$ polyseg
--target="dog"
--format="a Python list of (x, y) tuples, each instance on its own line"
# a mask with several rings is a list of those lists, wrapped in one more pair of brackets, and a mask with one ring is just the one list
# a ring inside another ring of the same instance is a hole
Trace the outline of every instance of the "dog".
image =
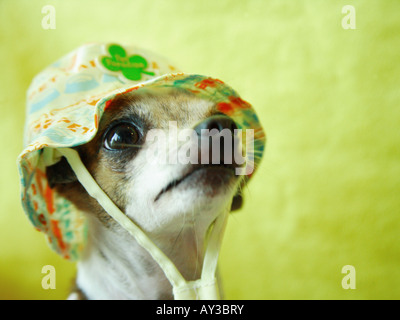
[[(174, 148), (170, 140), (166, 140), (167, 147), (159, 149), (157, 143), (147, 138), (153, 129), (168, 131), (170, 121), (176, 122), (178, 132), (187, 129), (195, 130), (199, 141), (209, 140), (211, 136), (202, 136), (202, 129), (228, 130), (234, 137), (237, 126), (231, 118), (216, 111), (210, 102), (178, 88), (154, 88), (140, 92), (130, 92), (117, 96), (107, 107), (101, 119), (96, 136), (88, 143), (75, 147), (86, 167), (98, 184), (121, 211), (136, 223), (176, 266), (186, 280), (194, 280), (200, 278), (205, 252), (206, 235), (213, 221), (223, 212), (238, 210), (242, 205), (241, 189), (246, 185), (247, 176), (234, 174), (240, 165), (234, 161), (224, 161), (223, 142), (220, 151), (220, 163), (175, 163), (149, 162), (146, 156), (151, 152), (161, 157)], [(75, 286), (68, 299), (173, 299), (172, 287), (161, 268), (143, 248), (91, 197), (80, 183), (64, 157), (60, 162), (46, 168), (46, 174), (51, 188), (70, 201), (85, 214), (89, 224), (88, 242), (78, 266)], [(200, 143), (196, 147), (198, 158), (203, 154), (212, 154), (210, 144), (205, 147)]]

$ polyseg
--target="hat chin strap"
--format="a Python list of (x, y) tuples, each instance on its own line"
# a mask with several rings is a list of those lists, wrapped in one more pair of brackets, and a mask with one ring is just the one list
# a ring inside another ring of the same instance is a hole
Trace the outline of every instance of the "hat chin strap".
[(77, 151), (70, 148), (58, 148), (57, 151), (66, 158), (81, 184), (92, 197), (96, 199), (106, 212), (134, 237), (139, 244), (148, 252), (159, 265), (172, 285), (175, 300), (215, 300), (220, 299), (219, 291), (216, 276), (217, 263), (224, 230), (226, 226), (228, 215), (227, 211), (217, 217), (212, 226), (210, 232), (202, 270), (201, 278), (193, 281), (186, 281), (174, 264), (170, 260), (148, 237), (133, 221), (118, 208), (99, 186), (83, 164)]

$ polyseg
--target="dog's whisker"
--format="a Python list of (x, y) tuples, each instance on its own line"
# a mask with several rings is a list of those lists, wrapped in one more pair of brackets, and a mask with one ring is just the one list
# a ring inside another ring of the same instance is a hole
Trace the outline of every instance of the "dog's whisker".
[(143, 145), (135, 144), (118, 143), (117, 143), (113, 144), (117, 147), (132, 148), (143, 148)]

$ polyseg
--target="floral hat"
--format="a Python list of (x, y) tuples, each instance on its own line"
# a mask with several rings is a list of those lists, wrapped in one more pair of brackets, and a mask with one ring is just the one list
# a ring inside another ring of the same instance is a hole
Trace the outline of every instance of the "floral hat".
[(264, 149), (265, 135), (254, 110), (249, 103), (241, 99), (235, 91), (221, 81), (205, 76), (181, 73), (164, 58), (136, 47), (125, 47), (115, 44), (106, 44), (90, 43), (80, 47), (51, 65), (35, 77), (27, 93), (27, 113), (24, 142), (24, 149), (17, 160), (20, 177), (22, 205), (29, 219), (36, 229), (46, 234), (51, 247), (66, 259), (78, 260), (86, 242), (87, 227), (84, 215), (70, 202), (51, 189), (46, 177), (46, 167), (55, 164), (59, 159), (51, 151), (60, 148), (72, 147), (88, 143), (96, 134), (101, 117), (106, 107), (116, 96), (143, 88), (176, 87), (190, 91), (201, 98), (213, 101), (216, 110), (230, 116), (236, 123), (239, 129), (252, 129), (254, 134), (254, 153), (247, 154), (247, 160), (256, 167), (261, 158)]

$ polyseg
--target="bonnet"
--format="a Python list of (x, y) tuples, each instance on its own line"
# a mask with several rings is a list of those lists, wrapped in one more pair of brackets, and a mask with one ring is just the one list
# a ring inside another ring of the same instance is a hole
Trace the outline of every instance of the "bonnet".
[[(250, 163), (256, 168), (264, 150), (265, 136), (256, 114), (250, 104), (240, 98), (236, 92), (220, 80), (200, 75), (181, 73), (165, 59), (152, 53), (136, 47), (124, 47), (117, 44), (88, 43), (70, 53), (48, 67), (34, 78), (27, 92), (27, 110), (24, 141), (24, 148), (17, 161), (20, 177), (22, 205), (27, 216), (35, 228), (45, 234), (52, 249), (65, 258), (74, 261), (79, 259), (86, 242), (87, 226), (84, 215), (68, 200), (60, 196), (50, 187), (46, 177), (46, 167), (55, 164), (64, 156), (68, 159), (69, 148), (88, 143), (96, 134), (100, 120), (105, 109), (116, 96), (142, 88), (175, 87), (190, 91), (199, 97), (214, 102), (214, 108), (232, 118), (240, 129), (252, 129), (254, 134), (254, 153), (247, 153), (246, 161)], [(70, 163), (76, 174), (75, 166)]]

